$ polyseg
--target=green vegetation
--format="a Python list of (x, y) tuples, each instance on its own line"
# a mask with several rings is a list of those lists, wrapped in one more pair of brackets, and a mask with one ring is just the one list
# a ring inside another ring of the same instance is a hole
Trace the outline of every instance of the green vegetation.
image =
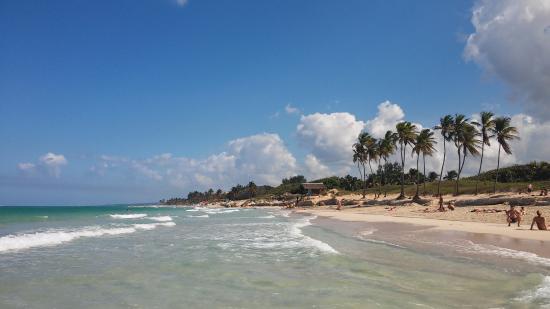
[[(193, 191), (188, 194), (186, 198), (173, 198), (159, 202), (172, 205), (194, 204), (206, 201), (211, 202), (230, 200), (241, 200), (251, 198), (268, 198), (281, 196), (286, 193), (295, 194), (306, 194), (301, 184), (308, 181), (301, 174), (287, 179), (283, 179), (281, 184), (275, 187), (267, 186), (258, 186), (252, 181), (247, 186), (237, 185), (228, 192), (210, 189), (204, 192)], [(496, 187), (497, 192), (511, 191), (518, 192), (527, 188), (528, 184), (532, 184), (535, 190), (539, 190), (543, 188), (550, 188), (550, 163), (544, 162), (534, 162), (527, 164), (510, 166), (499, 170), (499, 181)], [(434, 172), (429, 172), (427, 177), (415, 169), (411, 169), (403, 175), (404, 181), (403, 190), (406, 196), (414, 196), (417, 191), (417, 184), (420, 180), (425, 187), (423, 195), (455, 194), (457, 173), (454, 169), (449, 171), (442, 181), (438, 181), (439, 175)], [(364, 194), (372, 194), (376, 196), (380, 194), (380, 187), (376, 186), (376, 180), (383, 179), (382, 184), (386, 193), (392, 194), (401, 192), (401, 163), (396, 162), (385, 164), (379, 167), (375, 174), (368, 175)], [(476, 176), (467, 177), (461, 180), (459, 194), (494, 193), (494, 178), (497, 170), (491, 170)], [(365, 182), (361, 179), (350, 175), (342, 177), (334, 176), (315, 180), (312, 182), (321, 182), (329, 189), (337, 189), (342, 192), (362, 193)]]

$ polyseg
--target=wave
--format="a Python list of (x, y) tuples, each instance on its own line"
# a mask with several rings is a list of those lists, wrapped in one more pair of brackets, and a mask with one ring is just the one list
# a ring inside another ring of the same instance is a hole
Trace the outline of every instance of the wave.
[(466, 249), (470, 252), (472, 250), (477, 253), (488, 254), (496, 255), (508, 258), (519, 259), (526, 261), (532, 264), (540, 265), (550, 267), (550, 258), (545, 258), (538, 255), (534, 253), (504, 248), (492, 245), (483, 245), (474, 243), (470, 241)]
[(143, 218), (147, 216), (147, 214), (111, 214), (110, 217), (116, 219), (134, 219)]
[(33, 248), (34, 247), (42, 247), (55, 246), (81, 238), (86, 238), (127, 234), (133, 233), (139, 230), (150, 230), (160, 226), (171, 227), (177, 225), (173, 222), (157, 222), (159, 223), (141, 224), (135, 224), (131, 226), (127, 226), (111, 228), (106, 228), (98, 226), (91, 226), (73, 230), (55, 229), (48, 230), (41, 232), (16, 234), (0, 237), (0, 254), (7, 252)]
[(200, 209), (192, 208), (194, 209), (188, 209), (185, 211), (192, 212), (197, 212), (202, 210)]
[(173, 217), (168, 216), (160, 216), (156, 217), (149, 217), (146, 219), (154, 220), (152, 221), (165, 222), (174, 220), (171, 218)]
[(111, 228), (107, 229), (99, 227), (90, 227), (72, 231), (60, 230), (51, 230), (43, 232), (30, 233), (26, 234), (8, 235), (0, 238), (0, 253), (10, 251), (26, 249), (36, 247), (54, 246), (80, 238), (87, 237), (98, 237), (106, 235), (115, 235), (132, 233), (136, 231), (136, 229), (132, 227)]
[(542, 283), (533, 290), (528, 291), (524, 291), (522, 296), (513, 299), (520, 302), (532, 303), (537, 302), (544, 302), (545, 304), (544, 308), (548, 308), (550, 305), (550, 276), (544, 276)]
[(395, 247), (403, 249), (406, 249), (406, 247), (400, 245), (385, 241), (381, 240), (374, 239), (368, 238), (363, 237), (359, 236), (360, 239), (364, 241), (373, 243), (378, 244), (386, 245), (388, 246)]
[(136, 229), (149, 230), (155, 229), (156, 227), (161, 226), (171, 227), (177, 225), (173, 222), (161, 222), (163, 223), (158, 223), (140, 224), (135, 224), (133, 225)]
[(302, 239), (302, 243), (308, 246), (313, 247), (317, 249), (322, 252), (333, 254), (339, 254), (339, 252), (333, 248), (328, 244), (316, 239), (310, 237), (303, 234), (302, 228), (311, 225), (310, 221), (317, 218), (317, 216), (310, 216), (312, 217), (307, 217), (298, 221), (291, 225), (290, 231), (291, 235)]
[(207, 213), (206, 215), (201, 215), (193, 216), (191, 215), (186, 217), (193, 218), (208, 218), (209, 216)]
[(271, 219), (276, 217), (273, 215), (266, 215), (268, 216), (263, 216), (257, 217), (255, 218), (262, 219)]
[(201, 209), (202, 212), (204, 212), (208, 214), (220, 214), (237, 212), (241, 211), (238, 209), (225, 209), (217, 208), (214, 208), (210, 209)]

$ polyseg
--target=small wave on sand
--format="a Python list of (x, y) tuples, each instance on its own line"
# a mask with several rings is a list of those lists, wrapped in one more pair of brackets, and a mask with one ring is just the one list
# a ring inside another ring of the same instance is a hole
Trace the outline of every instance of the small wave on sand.
[(333, 248), (328, 244), (316, 239), (310, 237), (303, 234), (302, 228), (308, 226), (312, 225), (310, 221), (318, 217), (316, 216), (313, 216), (300, 219), (296, 222), (291, 225), (290, 231), (291, 235), (296, 236), (294, 237), (301, 238), (302, 243), (307, 246), (313, 247), (324, 253), (339, 254), (339, 252)]
[(541, 305), (541, 308), (550, 308), (550, 276), (545, 276), (542, 281), (542, 283), (533, 290), (524, 291), (521, 296), (514, 299), (516, 301), (533, 304), (534, 303)]

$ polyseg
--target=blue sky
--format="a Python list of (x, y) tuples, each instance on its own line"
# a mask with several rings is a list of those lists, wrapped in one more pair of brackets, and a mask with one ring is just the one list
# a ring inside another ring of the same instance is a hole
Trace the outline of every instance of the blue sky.
[[(247, 179), (268, 182), (263, 170), (251, 169), (246, 177), (221, 170), (223, 180), (208, 174), (209, 181), (202, 181), (195, 163), (170, 162), (170, 167), (145, 161), (157, 155), (170, 153), (172, 159), (202, 160), (224, 152), (235, 157), (237, 171), (243, 163), (243, 150), (230, 141), (265, 133), (274, 134), (279, 138), (260, 142), (280, 144), (297, 162), (280, 168), (307, 174), (303, 158), (316, 152), (297, 130), (303, 115), (347, 113), (366, 123), (377, 116), (379, 104), (387, 100), (401, 108), (408, 119), (431, 127), (442, 114), (459, 112), (470, 115), (488, 107), (498, 113), (513, 115), (524, 111), (523, 104), (509, 100), (513, 88), (504, 77), (489, 73), (480, 61), (467, 61), (464, 55), (467, 36), (477, 31), (471, 20), (475, 2), (467, 1), (228, 1), (190, 0), (183, 4), (169, 0), (147, 1), (7, 1), (0, 2), (0, 132), (0, 204), (56, 204), (154, 201), (167, 196), (180, 196), (213, 183), (223, 187)], [(168, 185), (175, 170), (193, 174), (194, 180)], [(115, 168), (97, 172), (97, 166), (118, 157)], [(160, 176), (137, 172), (133, 161), (146, 166)], [(62, 161), (46, 163), (48, 153), (64, 156)], [(32, 163), (27, 171), (20, 163)]]

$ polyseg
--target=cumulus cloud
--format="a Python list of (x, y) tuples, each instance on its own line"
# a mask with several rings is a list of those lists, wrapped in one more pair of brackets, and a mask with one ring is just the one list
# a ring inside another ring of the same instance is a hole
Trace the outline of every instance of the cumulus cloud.
[(312, 154), (323, 164), (335, 168), (335, 173), (342, 169), (348, 170), (349, 163), (352, 156), (352, 146), (359, 134), (365, 126), (365, 122), (358, 120), (353, 114), (345, 113), (333, 113), (329, 114), (319, 113), (301, 116), (300, 122), (297, 127), (297, 136), (301, 144), (309, 149)]
[(61, 170), (62, 166), (69, 164), (67, 160), (62, 154), (57, 154), (49, 152), (40, 157), (37, 163), (32, 163), (28, 162), (24, 163), (18, 163), (17, 168), (22, 172), (28, 174), (32, 174), (36, 173), (45, 174), (54, 177), (59, 178), (61, 174)]
[(226, 187), (240, 183), (246, 183), (252, 180), (260, 184), (269, 184), (274, 185), (280, 183), (281, 179), (295, 175), (298, 170), (296, 160), (293, 155), (289, 152), (281, 138), (276, 134), (263, 133), (233, 140), (227, 144), (227, 151), (212, 155), (202, 159), (196, 159), (184, 157), (178, 157), (168, 153), (162, 154), (142, 160), (131, 160), (123, 158), (103, 156), (96, 166), (103, 167), (106, 160), (111, 172), (123, 170), (133, 176), (142, 176), (149, 180), (161, 183), (165, 183), (173, 187), (190, 190), (203, 189), (210, 187)]
[(396, 124), (404, 120), (405, 114), (401, 107), (399, 105), (391, 103), (390, 101), (386, 101), (378, 104), (378, 112), (375, 118), (366, 122), (366, 130), (372, 135), (377, 138), (383, 137), (388, 130), (395, 130)]
[(318, 179), (326, 177), (332, 176), (333, 174), (329, 167), (323, 164), (312, 154), (308, 154), (304, 161), (306, 176), (310, 179)]
[(497, 76), (509, 86), (514, 100), (525, 103), (527, 113), (544, 120), (550, 119), (550, 1), (544, 0), (478, 0), (474, 8), (471, 21), (476, 31), (469, 35), (464, 52), (465, 58), (475, 62), (491, 75)]

